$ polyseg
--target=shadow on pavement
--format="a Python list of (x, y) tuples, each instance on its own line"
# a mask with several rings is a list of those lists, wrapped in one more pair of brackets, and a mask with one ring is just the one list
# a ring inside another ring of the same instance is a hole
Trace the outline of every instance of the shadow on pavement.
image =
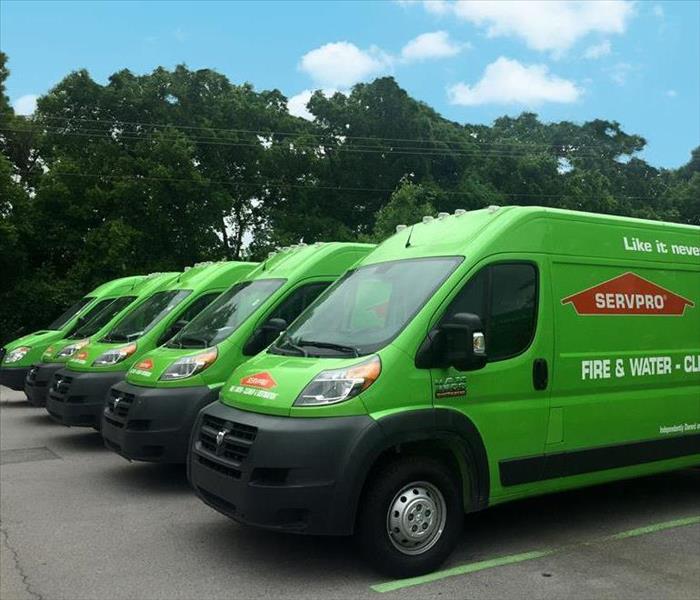
[(141, 493), (172, 494), (185, 493), (189, 494), (193, 493), (187, 479), (186, 465), (146, 463), (134, 461), (130, 462), (114, 453), (117, 462), (113, 465), (106, 466), (103, 471), (104, 477), (113, 479), (120, 487), (131, 488), (134, 492)]
[[(639, 527), (700, 513), (700, 470), (688, 470), (602, 485), (594, 487), (509, 503), (467, 516), (463, 540), (444, 568), (506, 554), (555, 547), (585, 541)], [(225, 567), (226, 557), (235, 556), (239, 567), (258, 576), (283, 574), (293, 578), (302, 573), (304, 578), (323, 577), (327, 583), (336, 571), (340, 580), (384, 580), (359, 555), (351, 538), (331, 538), (303, 536), (263, 531), (238, 524), (212, 510), (211, 522), (194, 524), (182, 531), (207, 553), (208, 559)]]

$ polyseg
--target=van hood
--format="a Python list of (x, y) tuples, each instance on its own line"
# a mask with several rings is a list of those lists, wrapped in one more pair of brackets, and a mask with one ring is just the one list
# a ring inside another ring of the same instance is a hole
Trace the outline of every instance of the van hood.
[[(139, 355), (138, 344), (138, 340), (130, 343), (123, 342), (115, 343), (109, 343), (96, 341), (85, 346), (68, 360), (66, 364), (70, 370), (84, 372), (110, 372), (123, 371), (127, 370)], [(105, 352), (125, 347), (134, 343), (137, 347), (136, 352), (124, 360), (109, 366), (93, 366), (93, 362)]]
[(52, 342), (46, 349), (41, 357), (41, 362), (46, 363), (66, 363), (71, 357), (63, 357), (59, 356), (59, 353), (66, 348), (73, 345), (78, 345), (80, 350), (89, 342), (89, 338), (80, 338), (76, 339), (66, 338), (62, 338), (62, 339)]
[(30, 366), (40, 362), (43, 353), (50, 344), (63, 336), (63, 332), (58, 330), (39, 330), (16, 339), (5, 345), (6, 352), (8, 353), (17, 348), (25, 346), (30, 348), (29, 352), (20, 360), (12, 363), (2, 363), (4, 367), (14, 368)]
[(354, 358), (327, 358), (292, 356), (284, 356), (264, 352), (252, 358), (235, 369), (221, 390), (220, 400), (223, 404), (244, 410), (275, 415), (292, 416), (326, 416), (331, 413), (335, 416), (350, 414), (367, 414), (359, 396), (342, 403), (315, 407), (294, 408), (294, 402), (304, 388), (322, 371), (348, 367), (364, 361), (368, 357)]
[(161, 381), (160, 378), (167, 369), (177, 360), (185, 357), (198, 355), (207, 350), (202, 348), (170, 348), (164, 346), (153, 349), (141, 356), (133, 363), (126, 376), (126, 381), (134, 385), (150, 387), (187, 387), (205, 384), (200, 375), (196, 375), (178, 380), (168, 381)]

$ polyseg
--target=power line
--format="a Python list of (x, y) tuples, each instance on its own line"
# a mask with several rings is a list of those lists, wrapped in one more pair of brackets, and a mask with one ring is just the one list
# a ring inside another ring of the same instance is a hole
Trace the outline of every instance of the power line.
[[(200, 185), (225, 185), (262, 188), (284, 187), (294, 189), (305, 189), (313, 191), (339, 191), (385, 193), (393, 193), (397, 188), (380, 188), (358, 187), (315, 185), (292, 184), (287, 182), (270, 180), (259, 182), (235, 182), (223, 180), (210, 180), (198, 181), (186, 178), (159, 177), (139, 175), (110, 175), (91, 173), (75, 173), (48, 171), (47, 174), (65, 177), (75, 177), (105, 179), (131, 179), (135, 181), (147, 181), (193, 183)], [(518, 193), (504, 192), (497, 190), (492, 190), (495, 194), (515, 198), (522, 197), (563, 199), (565, 194)], [(647, 196), (640, 196), (622, 195), (617, 197), (624, 199), (657, 200), (657, 197)], [(447, 191), (439, 190), (438, 195), (465, 196), (465, 192), (455, 191)], [(606, 199), (611, 196), (586, 196), (586, 199)]]
[[(440, 140), (420, 138), (397, 138), (378, 136), (357, 136), (331, 132), (323, 133), (317, 133), (306, 131), (296, 132), (261, 129), (222, 128), (201, 126), (131, 121), (116, 119), (91, 119), (83, 117), (61, 117), (43, 116), (40, 118), (45, 119), (70, 123), (79, 122), (102, 123), (113, 125), (129, 125), (142, 127), (171, 128), (190, 130), (198, 130), (225, 133), (240, 133), (257, 134), (263, 136), (275, 135), (280, 136), (296, 136), (325, 137), (330, 136), (351, 139), (392, 142), (410, 142), (432, 144), (436, 143), (469, 144), (470, 140)], [(474, 139), (474, 144), (497, 146), (511, 146), (515, 144), (521, 144), (526, 147), (532, 147), (536, 146), (550, 148), (554, 146), (563, 146), (572, 144), (561, 142), (529, 142), (525, 144), (521, 142), (498, 142), (478, 140)], [(606, 144), (598, 143), (585, 143), (586, 147), (591, 148), (596, 147), (607, 148)]]
[[(381, 154), (390, 154), (427, 157), (436, 156), (485, 157), (522, 157), (534, 153), (543, 153), (523, 144), (521, 150), (514, 149), (510, 151), (482, 149), (473, 146), (470, 150), (464, 150), (428, 148), (424, 149), (413, 147), (385, 148), (358, 145), (348, 146), (341, 145), (330, 148), (326, 146), (320, 146), (325, 150), (337, 152)], [(116, 134), (97, 130), (69, 131), (58, 131), (49, 129), (46, 134), (62, 136), (90, 138), (102, 138), (116, 143), (123, 141), (141, 141), (145, 142), (154, 141), (177, 142), (180, 138), (168, 137), (157, 137), (152, 134), (140, 134), (128, 132), (120, 132)], [(187, 138), (186, 141), (200, 145), (206, 145), (226, 147), (236, 147), (267, 148), (262, 142), (233, 142), (210, 137), (208, 138)], [(568, 153), (580, 158), (601, 158), (603, 154), (586, 153), (575, 150), (567, 150)], [(0, 128), (0, 131), (21, 132), (24, 130), (9, 128)], [(318, 147), (309, 147), (309, 151), (321, 149)], [(282, 142), (273, 143), (279, 146)]]

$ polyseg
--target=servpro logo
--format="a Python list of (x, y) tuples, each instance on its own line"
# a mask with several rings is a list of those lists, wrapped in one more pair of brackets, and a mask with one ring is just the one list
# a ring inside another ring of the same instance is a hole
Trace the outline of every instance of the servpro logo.
[(694, 302), (657, 285), (631, 272), (629, 272), (562, 299), (562, 304), (572, 304), (577, 314), (582, 315), (649, 315), (682, 316), (687, 306), (694, 307)]
[(151, 370), (153, 367), (153, 363), (152, 359), (148, 358), (141, 361), (136, 365), (135, 369), (144, 370)]
[(265, 389), (270, 389), (277, 386), (276, 382), (268, 372), (263, 372), (251, 375), (250, 375), (241, 379), (240, 381), (241, 385)]

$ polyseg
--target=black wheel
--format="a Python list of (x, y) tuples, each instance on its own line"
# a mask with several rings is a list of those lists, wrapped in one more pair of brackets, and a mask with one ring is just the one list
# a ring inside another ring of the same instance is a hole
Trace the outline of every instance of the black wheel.
[(369, 562), (382, 572), (395, 577), (409, 577), (431, 572), (441, 565), (451, 553), (459, 540), (463, 529), (464, 517), (461, 488), (457, 477), (447, 465), (436, 459), (417, 456), (406, 456), (388, 463), (377, 471), (367, 485), (359, 508), (356, 537), (362, 551)]

